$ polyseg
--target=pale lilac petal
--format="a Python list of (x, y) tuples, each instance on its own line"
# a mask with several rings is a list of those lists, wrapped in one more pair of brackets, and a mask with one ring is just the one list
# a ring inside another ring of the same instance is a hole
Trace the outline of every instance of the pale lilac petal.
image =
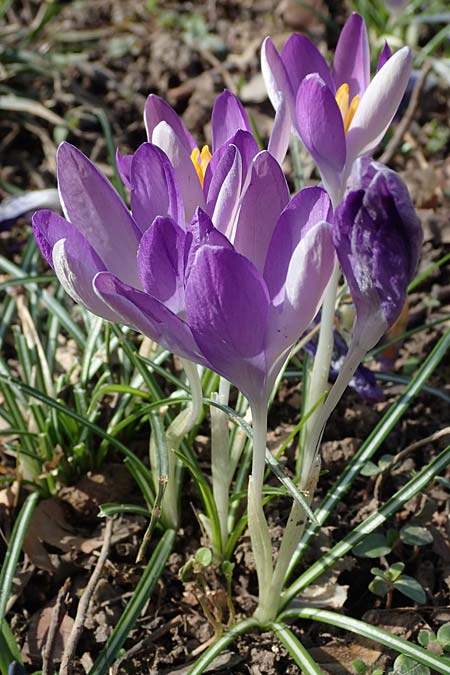
[(307, 329), (315, 317), (322, 303), (324, 293), (332, 274), (335, 263), (335, 251), (333, 243), (332, 226), (326, 222), (320, 222), (307, 228), (304, 236), (300, 239), (289, 260), (284, 288), (284, 296), (282, 301), (278, 306), (272, 305), (269, 319), (270, 333), (267, 343), (272, 345), (271, 353), (275, 356), (281, 354), (295, 342)]
[(385, 41), (383, 48), (380, 53), (378, 61), (377, 66), (376, 72), (378, 72), (385, 64), (390, 58), (392, 56), (392, 52), (387, 41)]
[(189, 155), (197, 146), (196, 142), (180, 118), (170, 105), (164, 100), (158, 96), (152, 94), (147, 97), (144, 112), (144, 119), (148, 141), (155, 143), (153, 136), (154, 131), (161, 122), (166, 122), (173, 130)]
[(203, 246), (197, 253), (186, 287), (186, 303), (187, 319), (195, 339), (201, 350), (217, 372), (225, 377), (243, 391), (245, 395), (254, 400), (264, 396), (265, 364), (264, 352), (269, 302), (267, 289), (261, 276), (252, 264), (245, 258), (232, 250), (210, 246)]
[(412, 56), (409, 47), (404, 47), (394, 54), (378, 72), (371, 82), (362, 98), (351, 123), (347, 136), (348, 162), (352, 163), (357, 156), (370, 153), (376, 146), (384, 135), (394, 116), (405, 92), (411, 71)]
[(221, 160), (229, 145), (233, 145), (237, 147), (241, 155), (242, 169), (242, 185), (245, 184), (253, 160), (260, 150), (256, 141), (252, 134), (246, 131), (240, 130), (226, 143), (214, 153), (209, 163), (205, 173), (204, 188), (205, 194), (209, 194), (210, 186), (214, 175)]
[(233, 249), (232, 245), (227, 238), (219, 230), (215, 228), (210, 218), (206, 212), (199, 208), (196, 211), (191, 221), (188, 226), (186, 234), (184, 255), (185, 265), (184, 275), (186, 280), (188, 278), (197, 252), (199, 248), (205, 245), (228, 248)]
[(185, 231), (176, 224), (171, 218), (158, 216), (142, 237), (138, 254), (138, 269), (143, 289), (149, 294), (161, 302), (173, 312), (179, 314), (184, 311), (184, 261)]
[(308, 74), (317, 73), (329, 88), (332, 93), (335, 94), (335, 84), (331, 75), (329, 67), (325, 59), (317, 48), (305, 35), (293, 34), (287, 41), (282, 50), (281, 57), (290, 79), (295, 99), (300, 84)]
[(311, 154), (320, 172), (326, 188), (333, 194), (339, 191), (340, 181), (339, 173), (343, 170), (346, 159), (346, 140), (341, 112), (332, 92), (318, 74), (306, 75), (300, 86), (297, 97), (297, 126), (301, 139)]
[(355, 95), (361, 96), (368, 86), (370, 79), (370, 51), (366, 27), (363, 19), (358, 13), (353, 13), (346, 22), (340, 35), (336, 48), (333, 67), (333, 76), (337, 90), (344, 83), (349, 84), (349, 95), (351, 101)]
[(296, 75), (288, 70), (271, 39), (268, 36), (263, 43), (261, 53), (261, 70), (269, 98), (276, 112), (283, 101), (285, 110), (287, 109), (293, 118), (295, 111), (295, 97), (297, 84), (292, 85), (292, 80)]
[(145, 232), (157, 216), (168, 216), (183, 226), (185, 217), (184, 212), (184, 206), (171, 163), (163, 151), (155, 145), (148, 143), (143, 143), (134, 154), (132, 161), (130, 178), (131, 192), (131, 208), (133, 216), (141, 231)]
[(118, 147), (116, 150), (116, 165), (121, 179), (125, 186), (129, 189), (131, 188), (130, 182), (131, 180), (131, 167), (132, 161), (134, 154), (124, 155), (121, 154)]
[(38, 209), (59, 209), (60, 205), (59, 192), (55, 189), (44, 189), (38, 190), (27, 191), (22, 194), (5, 198), (0, 204), (0, 228), (5, 229), (13, 225), (17, 218), (27, 214), (31, 214)]
[(236, 250), (250, 260), (261, 273), (263, 269), (269, 244), (279, 217), (289, 200), (289, 190), (282, 170), (278, 163), (267, 151), (262, 151), (254, 160), (251, 172), (250, 183), (245, 193), (237, 219), (236, 231), (233, 242)]
[(302, 239), (311, 228), (321, 221), (332, 222), (332, 208), (330, 199), (326, 191), (319, 187), (309, 187), (302, 190), (293, 197), (282, 213), (277, 223), (268, 251), (264, 269), (264, 278), (267, 284), (271, 300), (276, 306), (283, 301), (285, 293), (285, 284), (290, 263), (293, 254)]
[(275, 115), (274, 123), (269, 140), (268, 150), (280, 164), (284, 161), (289, 146), (291, 134), (292, 120), (291, 113), (287, 101), (283, 99), (277, 109)]
[(197, 206), (204, 207), (205, 203), (203, 190), (190, 155), (173, 130), (167, 123), (163, 121), (155, 128), (153, 135), (153, 143), (163, 150), (172, 164), (182, 197), (184, 205), (186, 222), (189, 222)]
[(42, 253), (49, 264), (55, 271), (59, 280), (69, 295), (77, 302), (83, 305), (99, 316), (112, 320), (118, 319), (111, 311), (95, 294), (92, 285), (95, 275), (99, 272), (105, 270), (105, 265), (86, 240), (71, 223), (52, 211), (41, 210), (33, 215), (33, 229), (36, 240)]
[(211, 120), (212, 130), (212, 147), (214, 152), (218, 149), (240, 130), (251, 132), (251, 126), (246, 111), (237, 97), (228, 90), (224, 90), (222, 94), (217, 97), (213, 108)]
[(136, 285), (138, 283), (136, 257), (140, 236), (140, 232), (125, 205), (113, 187), (86, 156), (73, 146), (65, 142), (60, 145), (57, 156), (58, 172), (58, 187), (65, 216), (80, 232), (104, 262), (109, 270), (119, 275), (123, 280)]
[(235, 145), (229, 145), (220, 161), (212, 179), (208, 193), (206, 210), (210, 214), (215, 227), (221, 232), (229, 236), (231, 232), (240, 198), (242, 181), (242, 162), (240, 153)]

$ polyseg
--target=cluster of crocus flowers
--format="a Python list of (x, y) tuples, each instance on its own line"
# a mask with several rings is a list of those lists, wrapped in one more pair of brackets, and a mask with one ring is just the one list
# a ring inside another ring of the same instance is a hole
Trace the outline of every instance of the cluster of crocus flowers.
[[(252, 476), (249, 485), (249, 523), (261, 592), (267, 593), (261, 606), (274, 613), (285, 563), (282, 559), (273, 572), (271, 545), (262, 507), (267, 406), (273, 386), (294, 345), (316, 317), (339, 259), (356, 307), (354, 342), (349, 355), (351, 365), (340, 372), (325, 409), (329, 411), (348, 374), (350, 380), (363, 355), (393, 322), (403, 306), (408, 282), (416, 268), (422, 233), (404, 185), (393, 171), (365, 160), (354, 164), (357, 156), (371, 152), (394, 115), (409, 75), (409, 52), (402, 50), (384, 61), (371, 84), (367, 36), (361, 18), (354, 14), (346, 25), (338, 45), (332, 74), (318, 50), (305, 38), (293, 35), (280, 56), (268, 39), (263, 46), (263, 69), (276, 114), (268, 149), (260, 151), (241, 103), (228, 91), (219, 96), (212, 112), (212, 149), (200, 148), (173, 109), (156, 95), (148, 97), (144, 116), (148, 140), (131, 156), (116, 155), (119, 172), (129, 192), (129, 207), (91, 161), (72, 145), (63, 142), (58, 151), (58, 186), (64, 217), (48, 210), (38, 211), (33, 218), (34, 234), (43, 254), (70, 296), (104, 319), (130, 326), (185, 359), (212, 369), (233, 384), (249, 399), (253, 415), (254, 439)], [(294, 125), (318, 165), (325, 187), (307, 187), (291, 197), (281, 166)], [(315, 453), (305, 465), (307, 484)], [(344, 189), (353, 166), (349, 193), (344, 199)], [(287, 557), (294, 540), (282, 547)], [(318, 424), (314, 432), (318, 440), (322, 426)]]
[(342, 31), (336, 48), (333, 66), (331, 70), (321, 53), (307, 37), (295, 34), (290, 37), (279, 54), (269, 37), (265, 40), (262, 51), (262, 70), (269, 96), (278, 116), (284, 119), (278, 123), (286, 135), (293, 126), (312, 156), (335, 206), (341, 201), (354, 162), (358, 157), (372, 153), (384, 135), (392, 120), (404, 95), (411, 71), (411, 52), (406, 46), (392, 56), (387, 46), (381, 51), (376, 75), (370, 80), (370, 52), (366, 28), (362, 17), (355, 13), (347, 21)]

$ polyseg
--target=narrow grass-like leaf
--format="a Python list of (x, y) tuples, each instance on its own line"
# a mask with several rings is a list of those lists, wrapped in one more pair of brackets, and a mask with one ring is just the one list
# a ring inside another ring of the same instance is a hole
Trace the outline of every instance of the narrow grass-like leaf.
[(450, 252), (442, 257), (437, 261), (428, 266), (425, 270), (418, 274), (416, 276), (411, 282), (408, 287), (408, 293), (410, 293), (414, 290), (425, 280), (434, 272), (447, 263), (450, 259)]
[(10, 538), (5, 557), (0, 574), (0, 626), (5, 616), (7, 603), (11, 589), (13, 579), (22, 547), (23, 540), (27, 530), (33, 512), (39, 497), (39, 492), (33, 492), (27, 497), (15, 522)]
[(172, 530), (166, 530), (156, 547), (137, 585), (132, 597), (127, 604), (123, 613), (103, 649), (90, 670), (88, 675), (106, 675), (110, 667), (131, 631), (163, 571), (174, 544), (176, 533)]
[(439, 657), (427, 650), (402, 638), (393, 635), (388, 632), (359, 620), (327, 610), (307, 607), (303, 608), (289, 609), (281, 613), (279, 621), (292, 621), (298, 619), (310, 619), (338, 627), (374, 641), (409, 657), (443, 675), (450, 675), (450, 660)]
[(1, 675), (8, 675), (9, 671), (9, 667), (12, 662), (15, 661), (22, 665), (22, 660), (19, 648), (8, 624), (5, 619), (1, 625), (0, 638), (0, 671)]
[(297, 665), (301, 668), (301, 672), (305, 675), (323, 675), (322, 670), (314, 660), (292, 631), (285, 625), (279, 622), (274, 622), (268, 625), (268, 628), (272, 630), (275, 635), (284, 646), (292, 657)]
[(99, 517), (111, 517), (116, 515), (120, 515), (125, 513), (129, 514), (140, 515), (150, 519), (152, 512), (144, 507), (137, 505), (133, 504), (115, 503), (105, 503), (99, 506)]
[[(342, 499), (365, 464), (376, 452), (384, 440), (405, 413), (418, 393), (422, 390), (428, 380), (450, 347), (450, 331), (447, 331), (442, 337), (417, 371), (414, 377), (399, 399), (387, 411), (367, 439), (346, 466), (339, 478), (329, 491), (320, 506), (314, 515), (322, 526), (336, 505)], [(288, 572), (288, 576), (292, 572), (311, 539), (317, 531), (317, 527), (310, 522), (291, 562)]]
[[(195, 663), (188, 671), (188, 675), (202, 675), (206, 670), (209, 665), (214, 659), (240, 636), (253, 630), (260, 630), (260, 626), (257, 620), (253, 618), (249, 618), (237, 623), (228, 630), (215, 642), (207, 649), (203, 653)], [(97, 675), (95, 674), (89, 673), (89, 675)]]
[(387, 519), (396, 513), (405, 503), (416, 495), (422, 490), (441, 472), (450, 464), (450, 445), (431, 462), (419, 472), (399, 490), (379, 509), (358, 525), (329, 551), (306, 570), (285, 592), (282, 597), (282, 607), (298, 595), (300, 591), (311, 583), (340, 559), (367, 535), (385, 523)]

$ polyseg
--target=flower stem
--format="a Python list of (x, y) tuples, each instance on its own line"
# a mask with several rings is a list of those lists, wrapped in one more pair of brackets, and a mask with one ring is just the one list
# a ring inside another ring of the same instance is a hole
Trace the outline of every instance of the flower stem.
[[(215, 406), (210, 406), (211, 420), (211, 465), (213, 494), (217, 509), (220, 525), (222, 550), (224, 552), (228, 538), (228, 523), (229, 491), (231, 479), (229, 445), (228, 415)], [(219, 389), (218, 393), (212, 394), (212, 398), (223, 405), (228, 405), (230, 385), (224, 378), (220, 378)]]
[[(273, 569), (272, 564), (272, 548), (270, 535), (262, 504), (262, 493), (264, 477), (267, 425), (267, 406), (265, 402), (257, 404), (251, 404), (253, 429), (253, 452), (252, 473), (249, 478), (248, 489), (248, 523), (258, 580), (260, 599), (263, 595), (265, 588), (270, 587)], [(258, 605), (255, 615), (258, 619), (264, 621), (265, 617), (260, 615), (260, 606)]]

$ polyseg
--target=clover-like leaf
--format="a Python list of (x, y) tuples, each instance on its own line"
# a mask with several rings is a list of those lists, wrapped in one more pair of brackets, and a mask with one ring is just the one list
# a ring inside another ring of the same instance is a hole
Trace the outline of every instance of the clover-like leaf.
[(418, 546), (424, 546), (433, 542), (433, 536), (431, 532), (426, 528), (421, 526), (410, 524), (406, 524), (401, 528), (400, 533), (400, 538), (402, 542), (409, 545)]
[(394, 582), (394, 588), (410, 599), (419, 604), (424, 604), (426, 600), (426, 595), (424, 590), (420, 583), (415, 579), (407, 575), (403, 575)]

